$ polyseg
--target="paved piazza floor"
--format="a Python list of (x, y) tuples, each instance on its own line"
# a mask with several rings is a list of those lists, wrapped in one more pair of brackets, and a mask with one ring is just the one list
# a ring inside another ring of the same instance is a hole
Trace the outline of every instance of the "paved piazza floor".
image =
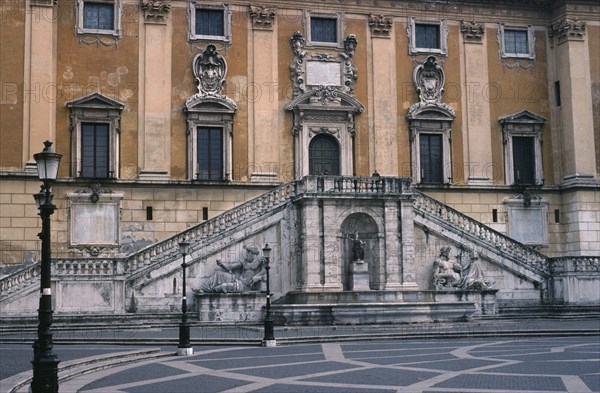
[(134, 393), (207, 393), (211, 392), (304, 393), (381, 393), (408, 392), (487, 393), (570, 392), (575, 393), (600, 392), (600, 340), (598, 336), (582, 337), (531, 338), (494, 340), (489, 339), (331, 343), (284, 346), (274, 348), (197, 346), (195, 355), (190, 357), (171, 357), (109, 369), (80, 377), (61, 384), (60, 392), (105, 393), (113, 392)]

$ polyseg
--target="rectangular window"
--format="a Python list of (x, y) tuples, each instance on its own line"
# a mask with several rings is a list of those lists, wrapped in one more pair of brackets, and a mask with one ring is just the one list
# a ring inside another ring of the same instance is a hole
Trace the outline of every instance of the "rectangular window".
[(218, 36), (220, 37), (225, 36), (224, 11), (222, 10), (211, 9), (197, 8), (195, 12), (195, 34), (202, 36)]
[(105, 123), (82, 123), (81, 128), (81, 176), (91, 178), (109, 178), (109, 125)]
[(516, 30), (504, 29), (504, 49), (505, 53), (510, 54), (522, 54), (529, 55), (528, 30)]
[(420, 157), (421, 183), (430, 184), (443, 184), (443, 156), (442, 135), (436, 134), (422, 134), (419, 135)]
[(440, 29), (439, 25), (427, 24), (423, 24), (415, 23), (415, 37), (416, 47), (419, 48), (440, 49)]
[(559, 81), (555, 81), (554, 84), (555, 102), (556, 106), (559, 107), (561, 106), (561, 100), (560, 83)]
[(83, 29), (104, 30), (114, 30), (114, 4), (100, 3), (86, 2), (84, 3), (83, 18)]
[(223, 180), (223, 131), (221, 128), (203, 127), (198, 127), (197, 147), (198, 155), (198, 179), (203, 180)]
[(315, 17), (310, 17), (311, 33), (311, 42), (319, 42), (336, 43), (338, 42), (337, 31), (337, 19), (333, 18)]
[(514, 178), (514, 184), (535, 184), (535, 160), (534, 141), (534, 137), (518, 136), (512, 136), (513, 154)]

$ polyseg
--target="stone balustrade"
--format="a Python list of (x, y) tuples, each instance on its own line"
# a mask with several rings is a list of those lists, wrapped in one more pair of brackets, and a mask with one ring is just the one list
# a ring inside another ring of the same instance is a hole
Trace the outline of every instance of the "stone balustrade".
[(0, 281), (0, 296), (3, 296), (22, 286), (30, 283), (33, 281), (38, 279), (41, 270), (41, 266), (39, 262), (37, 262), (18, 271), (4, 277)]
[(564, 257), (552, 258), (550, 261), (550, 268), (553, 274), (557, 274), (571, 272), (600, 273), (600, 257), (575, 256), (571, 257)]
[(413, 205), (417, 212), (426, 213), (444, 222), (450, 226), (481, 241), (491, 248), (495, 248), (503, 254), (511, 257), (539, 271), (549, 273), (549, 262), (547, 257), (534, 249), (523, 244), (503, 234), (492, 229), (485, 225), (430, 197), (414, 189), (415, 200)]
[(408, 195), (412, 194), (411, 187), (411, 182), (410, 178), (387, 177), (372, 176), (374, 177), (366, 177), (324, 176), (308, 176), (296, 182), (297, 195), (305, 194), (324, 193), (335, 195), (354, 194), (363, 194), (371, 196), (375, 194), (392, 196), (401, 194)]
[(291, 200), (295, 193), (295, 181), (280, 186), (268, 192), (242, 204), (220, 215), (167, 239), (147, 247), (125, 258), (124, 265), (126, 271), (130, 274), (140, 270), (158, 260), (164, 260), (179, 256), (179, 243), (185, 239), (190, 242), (192, 251), (211, 241), (216, 237), (246, 221), (259, 216), (273, 208), (283, 205)]
[(59, 259), (55, 261), (52, 267), (53, 268), (52, 275), (57, 277), (66, 276), (113, 276), (122, 273), (124, 269), (118, 269), (122, 262), (116, 259), (106, 258), (99, 259), (95, 258), (79, 258), (77, 259)]

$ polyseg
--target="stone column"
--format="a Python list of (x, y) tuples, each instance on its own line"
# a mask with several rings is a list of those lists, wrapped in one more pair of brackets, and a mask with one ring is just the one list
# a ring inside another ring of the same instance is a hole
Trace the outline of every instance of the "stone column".
[(474, 22), (461, 22), (461, 30), (463, 34), (463, 41), (461, 46), (463, 67), (461, 67), (464, 90), (463, 109), (464, 138), (465, 175), (468, 184), (483, 185), (488, 185), (492, 183), (492, 172), (491, 159), (492, 155), (490, 119), (490, 104), (484, 97), (483, 93), (489, 81), (487, 58), (487, 45), (484, 45), (485, 25)]
[(396, 71), (396, 49), (395, 40), (391, 39), (393, 22), (391, 17), (371, 16), (369, 22), (371, 29), (371, 39), (372, 55), (370, 56), (372, 64), (371, 71), (371, 82), (372, 88), (369, 92), (373, 95), (371, 110), (372, 112), (370, 126), (373, 130), (370, 145), (375, 146), (373, 153), (374, 160), (371, 164), (371, 172), (377, 170), (381, 175), (390, 176), (397, 176), (399, 171), (398, 156), (398, 141), (397, 90), (395, 82), (390, 84), (390, 80), (395, 80)]
[(402, 240), (401, 247), (402, 251), (401, 258), (402, 258), (401, 285), (402, 289), (407, 290), (417, 290), (418, 288), (416, 281), (416, 272), (414, 258), (414, 228), (413, 205), (413, 199), (410, 198), (400, 200), (401, 231), (402, 235)]
[(320, 291), (324, 288), (321, 282), (321, 256), (322, 254), (320, 234), (320, 222), (321, 220), (319, 208), (319, 204), (317, 199), (309, 199), (302, 201), (301, 212), (302, 230), (301, 234), (302, 254), (302, 290), (306, 292), (315, 292)]
[(342, 259), (343, 251), (339, 249), (339, 242), (338, 235), (340, 230), (339, 225), (341, 224), (336, 219), (336, 205), (335, 200), (324, 200), (323, 205), (323, 216), (322, 231), (324, 250), (323, 249), (324, 265), (324, 282), (323, 289), (329, 291), (343, 291), (342, 274), (341, 268), (345, 265)]
[[(140, 170), (140, 179), (157, 180), (164, 180), (169, 179), (170, 170), (171, 130), (171, 77), (172, 25), (171, 18), (168, 18), (169, 4), (163, 0), (151, 4), (141, 3), (144, 10), (144, 17), (140, 21), (140, 43), (139, 102), (138, 107), (139, 118), (138, 163)], [(155, 7), (156, 3), (163, 3), (166, 7)]]
[(562, 149), (563, 185), (594, 184), (596, 180), (596, 154), (594, 144), (594, 125), (591, 86), (589, 45), (587, 41), (586, 26), (585, 22), (566, 19), (551, 31), (556, 36), (558, 56), (558, 76), (560, 84), (562, 124)]
[[(27, 171), (36, 171), (36, 165), (32, 155), (42, 150), (42, 142), (49, 139), (56, 142), (56, 65), (57, 13), (55, 0), (27, 0), (25, 15), (25, 46), (23, 104), (23, 162)], [(68, 146), (57, 146), (57, 151), (64, 149), (68, 150)]]
[(248, 90), (248, 136), (249, 172), (251, 181), (277, 181), (277, 165), (279, 161), (279, 138), (277, 134), (279, 132), (278, 79), (277, 33), (274, 27), (276, 14), (275, 9), (262, 6), (250, 6), (250, 15), (252, 23), (252, 31), (249, 35), (248, 52), (248, 73), (249, 79)]
[(399, 240), (400, 230), (399, 214), (397, 201), (393, 200), (385, 200), (384, 205), (384, 239), (385, 245), (384, 250), (385, 254), (384, 258), (385, 278), (384, 290), (401, 290), (400, 273), (400, 267), (402, 263), (402, 254), (400, 248), (400, 244)]

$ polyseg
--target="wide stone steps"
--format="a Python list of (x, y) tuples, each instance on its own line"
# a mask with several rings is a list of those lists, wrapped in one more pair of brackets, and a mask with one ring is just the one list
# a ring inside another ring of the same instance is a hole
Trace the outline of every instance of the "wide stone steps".
[[(58, 375), (59, 385), (64, 382), (76, 377), (86, 374), (131, 363), (155, 359), (170, 356), (174, 356), (174, 352), (163, 352), (158, 348), (147, 348), (147, 349), (119, 352), (104, 355), (100, 355), (69, 361), (61, 361), (58, 366)], [(32, 376), (32, 371), (27, 371), (0, 381), (0, 391), (8, 393), (25, 393), (29, 392)]]

